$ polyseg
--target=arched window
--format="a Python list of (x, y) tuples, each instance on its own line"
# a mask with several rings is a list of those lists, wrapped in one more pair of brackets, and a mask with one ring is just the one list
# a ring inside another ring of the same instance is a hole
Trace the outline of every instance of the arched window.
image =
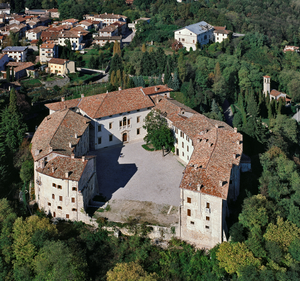
[(125, 116), (123, 119), (123, 126), (126, 126), (127, 122), (127, 118)]

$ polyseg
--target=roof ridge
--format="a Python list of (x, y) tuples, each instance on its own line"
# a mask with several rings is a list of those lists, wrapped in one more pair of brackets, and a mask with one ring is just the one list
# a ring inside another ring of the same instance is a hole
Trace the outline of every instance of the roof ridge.
[(70, 110), (68, 109), (66, 109), (66, 111), (65, 115), (64, 115), (56, 129), (49, 142), (50, 147), (51, 145), (51, 143), (59, 128), (65, 118), (67, 114)]
[(216, 140), (214, 146), (213, 144), (213, 149), (211, 153), (205, 169), (209, 170), (208, 169), (208, 167), (211, 161), (212, 156), (216, 148), (218, 140), (218, 128), (215, 128), (216, 134)]

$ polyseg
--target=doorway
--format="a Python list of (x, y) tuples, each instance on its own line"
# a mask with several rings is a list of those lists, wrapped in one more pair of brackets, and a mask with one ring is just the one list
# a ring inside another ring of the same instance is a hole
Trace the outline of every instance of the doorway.
[(128, 140), (128, 138), (127, 133), (124, 133), (122, 137), (122, 141), (125, 142), (129, 141)]
[(179, 150), (180, 149), (176, 148), (176, 155), (179, 156)]

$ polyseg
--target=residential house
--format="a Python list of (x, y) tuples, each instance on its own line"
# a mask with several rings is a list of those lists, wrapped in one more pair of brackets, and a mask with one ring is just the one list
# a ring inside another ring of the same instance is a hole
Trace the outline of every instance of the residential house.
[(77, 25), (79, 21), (79, 20), (73, 18), (71, 19), (67, 19), (62, 21), (62, 25), (71, 25), (73, 27)]
[(90, 120), (67, 109), (65, 109), (48, 116), (44, 119), (36, 131), (32, 140), (31, 152), (34, 160), (34, 172), (35, 194), (36, 201), (40, 209), (43, 209), (45, 213), (51, 215), (56, 218), (80, 221), (84, 221), (90, 223), (90, 218), (83, 212), (87, 210), (89, 203), (98, 192), (96, 176), (96, 166), (95, 157), (91, 156), (85, 156), (89, 149), (89, 126)]
[(223, 26), (214, 26), (214, 41), (220, 43), (224, 41), (224, 40), (228, 38), (229, 34), (233, 32), (229, 30), (226, 30), (226, 26), (222, 27)]
[(51, 23), (51, 19), (47, 16), (42, 16), (38, 18), (39, 20), (39, 25), (46, 26), (47, 26)]
[(285, 47), (283, 51), (285, 53), (288, 51), (295, 52), (299, 53), (299, 47), (295, 46), (291, 46), (285, 45)]
[(48, 14), (47, 10), (41, 9), (31, 9), (31, 10), (25, 7), (25, 14), (30, 15), (41, 16), (45, 16), (46, 14), (46, 17), (49, 13)]
[(133, 21), (133, 22), (128, 24), (129, 29), (130, 27), (135, 33), (136, 31), (136, 25), (140, 22), (145, 22), (150, 23), (150, 19), (152, 18), (140, 18)]
[(48, 27), (43, 26), (39, 26), (37, 27), (26, 31), (26, 39), (30, 40), (28, 41), (37, 40), (41, 38), (41, 36), (42, 32), (48, 29)]
[(60, 11), (59, 13), (58, 9), (56, 9), (52, 8), (54, 9), (49, 9), (48, 12), (50, 13), (50, 17), (53, 18), (57, 18), (57, 20), (60, 16)]
[(33, 70), (34, 68), (34, 64), (30, 62), (12, 62), (12, 61), (7, 63), (7, 67), (10, 67), (11, 71), (11, 76), (12, 74), (12, 68), (14, 71), (13, 70), (15, 80), (18, 80), (22, 78), (27, 76), (27, 70)]
[(5, 71), (7, 63), (9, 62), (9, 58), (7, 54), (0, 54), (0, 71)]
[(119, 31), (117, 26), (113, 25), (110, 25), (103, 28), (104, 29), (99, 30), (99, 36), (101, 37), (104, 36), (102, 37), (107, 37), (118, 36), (119, 35), (118, 31)]
[(11, 11), (10, 6), (10, 4), (8, 3), (0, 3), (0, 14), (7, 14), (9, 15)]
[(9, 55), (7, 56), (13, 59), (17, 62), (25, 62), (27, 58), (27, 54), (28, 48), (27, 46), (9, 46), (2, 50), (2, 53)]
[(47, 42), (51, 41), (57, 43), (58, 45), (59, 37), (60, 32), (56, 31), (52, 31), (46, 30), (47, 31), (42, 31), (41, 35), (40, 39), (41, 38), (43, 42)]
[(121, 22), (117, 21), (117, 22), (111, 24), (111, 25), (115, 25), (118, 29), (118, 34), (121, 35), (125, 35), (126, 33), (127, 27), (127, 23), (125, 22)]
[(74, 61), (70, 61), (66, 59), (52, 58), (48, 61), (48, 66), (50, 70), (50, 74), (51, 73), (63, 76), (64, 75), (71, 73), (75, 73), (76, 72), (75, 63)]
[[(26, 19), (27, 21), (28, 17), (22, 16), (16, 16), (9, 20), (9, 25), (16, 24), (18, 25), (22, 23), (22, 24), (26, 24)], [(30, 20), (33, 17), (29, 17)]]
[(45, 63), (49, 61), (53, 58), (58, 58), (58, 45), (57, 45), (54, 43), (47, 43), (47, 42), (40, 45), (39, 54), (39, 59), (41, 63)]
[(77, 27), (80, 26), (86, 30), (90, 30), (94, 28), (93, 21), (89, 20), (84, 20), (80, 22), (76, 25)]
[(122, 41), (122, 36), (113, 36), (109, 37), (105, 36), (95, 36), (93, 39), (92, 44), (95, 45), (95, 44), (101, 46), (99, 47), (103, 47), (106, 43), (112, 43), (116, 42), (116, 41), (120, 43), (120, 48), (124, 47), (123, 46)]
[(66, 46), (66, 40), (69, 40), (71, 44), (72, 50), (81, 50), (83, 49), (85, 45), (83, 42), (83, 35), (82, 31), (70, 30), (64, 30), (60, 32), (58, 36), (58, 44), (61, 46)]
[(127, 21), (127, 17), (126, 16), (114, 14), (115, 13), (110, 14), (104, 13), (106, 14), (94, 15), (88, 15), (88, 14), (84, 16), (84, 19), (89, 20), (95, 21), (99, 21), (103, 23), (105, 25), (109, 25), (113, 23), (118, 21), (122, 22), (126, 22)]
[(280, 99), (284, 99), (287, 107), (288, 106), (291, 104), (291, 98), (285, 93), (278, 91), (274, 89), (271, 90), (271, 84), (270, 86), (271, 81), (271, 77), (267, 75), (265, 76), (263, 76), (263, 92), (266, 97), (269, 93), (270, 99), (270, 100), (274, 100), (278, 101)]
[(39, 19), (37, 18), (33, 18), (29, 20), (26, 20), (26, 23), (29, 29), (32, 29), (37, 27), (41, 25), (41, 23)]
[(182, 43), (183, 47), (185, 47), (188, 52), (192, 47), (192, 50), (196, 50), (196, 46), (197, 42), (202, 46), (208, 44), (210, 40), (213, 40), (213, 26), (212, 26), (204, 21), (199, 22), (182, 28), (177, 30), (174, 33), (174, 39)]

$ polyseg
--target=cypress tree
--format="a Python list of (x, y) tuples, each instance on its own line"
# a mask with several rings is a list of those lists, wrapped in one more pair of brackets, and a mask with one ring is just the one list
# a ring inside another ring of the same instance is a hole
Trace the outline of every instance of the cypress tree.
[(167, 63), (165, 67), (164, 76), (164, 84), (166, 84), (168, 82), (171, 75), (170, 66), (169, 67), (169, 62), (167, 59)]
[(149, 86), (154, 86), (155, 84), (155, 82), (153, 78), (154, 77), (150, 77), (149, 84)]
[(187, 97), (191, 99), (192, 98), (193, 98), (195, 93), (194, 90), (192, 79), (190, 79), (189, 85), (187, 91)]
[(173, 88), (174, 92), (175, 91), (179, 90), (180, 86), (180, 85), (178, 77), (177, 71), (175, 71), (173, 79), (172, 87), (170, 88)]
[(10, 113), (15, 114), (13, 113), (17, 113), (17, 96), (15, 90), (16, 89), (12, 87), (11, 91), (10, 92), (9, 105), (8, 109), (9, 108)]
[(7, 67), (6, 72), (6, 81), (9, 82), (10, 82), (10, 67)]

